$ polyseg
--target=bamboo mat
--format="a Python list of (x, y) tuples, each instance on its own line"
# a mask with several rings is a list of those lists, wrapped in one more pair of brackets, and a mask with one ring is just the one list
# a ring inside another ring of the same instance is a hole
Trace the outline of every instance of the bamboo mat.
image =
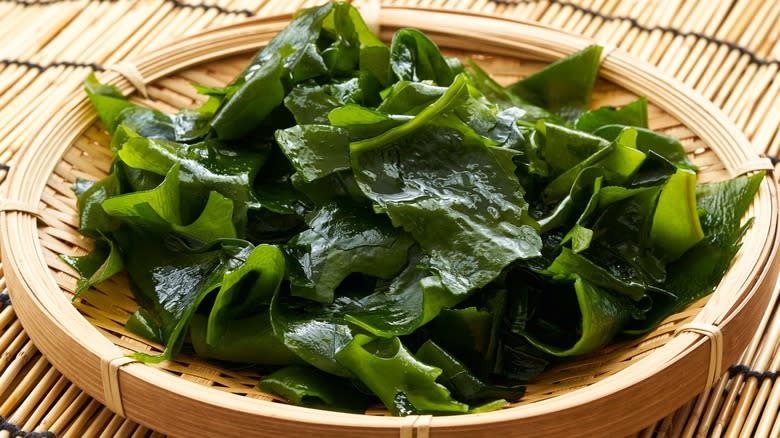
[[(673, 75), (714, 102), (747, 134), (758, 151), (778, 156), (780, 148), (780, 0), (574, 0), (385, 0), (383, 4), (470, 10), (535, 21), (583, 35), (603, 43), (615, 45)], [(173, 0), (106, 1), (70, 0), (1, 0), (0, 11), (0, 164), (0, 182), (40, 122), (58, 110), (58, 103), (80, 85), (87, 73), (156, 47), (169, 40), (257, 16), (281, 13), (319, 2), (292, 0), (205, 0), (207, 4)], [(160, 435), (116, 415), (79, 390), (46, 361), (26, 335), (5, 292), (0, 293), (0, 438), (57, 436), (64, 437), (99, 436), (147, 437)], [(758, 333), (739, 363), (734, 365), (715, 387), (636, 436), (780, 436), (780, 383), (775, 384), (780, 368), (780, 310), (776, 290)], [(6, 288), (0, 265), (0, 292)]]

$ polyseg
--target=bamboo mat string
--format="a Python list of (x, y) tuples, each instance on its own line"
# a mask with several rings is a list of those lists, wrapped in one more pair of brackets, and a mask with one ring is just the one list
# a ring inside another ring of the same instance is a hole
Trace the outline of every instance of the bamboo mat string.
[[(58, 3), (71, 2), (74, 0), (1, 0), (5, 3), (12, 3), (18, 5), (27, 7), (30, 6), (44, 6), (57, 4)], [(115, 2), (119, 0), (99, 0), (97, 1), (110, 2)]]
[(730, 367), (728, 371), (729, 371), (729, 378), (732, 378), (738, 374), (742, 374), (747, 378), (753, 378), (757, 379), (760, 384), (764, 379), (766, 379), (773, 381), (780, 375), (780, 371), (763, 371), (763, 372), (751, 369), (748, 365), (742, 364), (738, 364)]
[(248, 9), (232, 9), (223, 7), (217, 4), (197, 3), (190, 3), (177, 0), (165, 0), (171, 3), (174, 7), (179, 8), (201, 9), (205, 11), (212, 10), (222, 14), (229, 14), (242, 15), (248, 17), (254, 16), (254, 12)]
[(23, 431), (20, 427), (13, 423), (7, 420), (2, 416), (0, 416), (0, 431), (4, 431), (8, 432), (10, 437), (35, 438), (56, 438), (56, 435), (53, 433), (48, 431), (42, 432), (27, 432)]
[(53, 68), (60, 67), (85, 67), (100, 71), (104, 69), (95, 63), (67, 61), (59, 61), (43, 64), (25, 60), (7, 59), (0, 60), (0, 64), (8, 66), (21, 66), (30, 69), (38, 70), (40, 72)]

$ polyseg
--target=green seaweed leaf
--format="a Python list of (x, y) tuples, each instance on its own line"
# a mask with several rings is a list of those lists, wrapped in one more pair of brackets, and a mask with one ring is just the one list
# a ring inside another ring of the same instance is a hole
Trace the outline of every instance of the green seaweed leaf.
[(596, 45), (592, 45), (580, 51), (559, 60), (526, 78), (506, 87), (507, 92), (518, 96), (524, 100), (553, 112), (572, 123), (586, 109), (590, 101), (591, 93), (597, 76), (602, 48)]
[(437, 413), (464, 413), (468, 411), (468, 406), (452, 399), (448, 390), (435, 381), (442, 371), (419, 361), (405, 348), (397, 338), (374, 340), (376, 339), (358, 333), (353, 340), (336, 353), (337, 360), (359, 378), (369, 388), (373, 391), (393, 414), (403, 416), (414, 414)]
[(643, 128), (648, 128), (648, 119), (647, 100), (644, 96), (628, 104), (619, 109), (612, 107), (603, 107), (583, 113), (577, 120), (575, 126), (577, 130), (592, 133), (602, 127), (608, 125), (620, 125)]
[(80, 277), (77, 281), (74, 298), (80, 296), (83, 291), (110, 278), (114, 275), (124, 270), (124, 266), (122, 256), (116, 244), (110, 238), (102, 237), (95, 241), (93, 249), (89, 254), (82, 256), (59, 256), (62, 260), (77, 272), (79, 273)]
[(409, 235), (393, 227), (384, 216), (376, 215), (366, 208), (335, 203), (329, 203), (320, 208), (309, 221), (310, 228), (290, 240), (287, 246), (287, 253), (296, 261), (290, 273), (292, 294), (325, 303), (333, 301), (335, 289), (352, 273), (360, 273), (381, 278), (391, 278), (403, 268), (407, 260), (407, 253), (413, 242)]
[(320, 409), (358, 413), (364, 412), (369, 402), (368, 397), (355, 388), (347, 380), (335, 378), (328, 374), (313, 368), (297, 365), (292, 365), (276, 371), (263, 379), (257, 386), (261, 390), (278, 394), (294, 405)]

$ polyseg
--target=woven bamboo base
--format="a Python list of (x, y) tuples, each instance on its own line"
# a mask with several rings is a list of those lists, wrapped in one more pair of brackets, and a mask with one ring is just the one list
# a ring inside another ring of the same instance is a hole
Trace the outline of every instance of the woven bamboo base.
[[(471, 2), (440, 1), (436, 2), (402, 2), (408, 4), (488, 11), (519, 18), (529, 18), (609, 41), (679, 77), (724, 108), (760, 149), (776, 154), (780, 146), (777, 129), (780, 116), (778, 61), (762, 63), (761, 59), (778, 59), (778, 16), (780, 9), (777, 2), (680, 2), (671, 7), (667, 1), (648, 6), (641, 2), (587, 1), (577, 3), (589, 10), (561, 2), (525, 2), (515, 5), (481, 1)], [(2, 35), (3, 58), (34, 61), (46, 65), (63, 60), (104, 65), (163, 42), (170, 36), (193, 32), (203, 28), (242, 20), (248, 13), (224, 13), (214, 9), (184, 8), (174, 2), (153, 1), (145, 2), (89, 3), (82, 1), (29, 7), (11, 3), (0, 4), (7, 32)], [(50, 430), (66, 436), (99, 435), (146, 436), (150, 432), (111, 414), (59, 376), (26, 338), (10, 306), (0, 312), (0, 414), (26, 430)], [(35, 119), (57, 110), (57, 102), (79, 84), (89, 67), (59, 65), (44, 71), (8, 63), (0, 72), (0, 121), (0, 159), (9, 162), (31, 133)], [(758, 378), (739, 374), (712, 392), (718, 397), (701, 397), (657, 425), (658, 432), (676, 435), (678, 431), (706, 431), (716, 424), (735, 436), (741, 431), (748, 433), (760, 422), (758, 432), (769, 434), (777, 416), (778, 388), (771, 379), (764, 379), (759, 392)], [(758, 371), (775, 370), (778, 365), (774, 349), (780, 331), (771, 306), (765, 317), (761, 332), (741, 361)], [(220, 6), (235, 11), (247, 8), (262, 15), (297, 8), (299, 2), (219, 2)], [(700, 32), (753, 49), (759, 61), (747, 54), (706, 38), (660, 30), (656, 27), (676, 27), (686, 33)], [(627, 19), (610, 19), (591, 13), (594, 9), (610, 16), (636, 16), (639, 26)], [(92, 32), (83, 33), (85, 23), (94, 23)], [(728, 397), (720, 396), (722, 389), (728, 389)], [(46, 29), (36, 33), (28, 29)]]

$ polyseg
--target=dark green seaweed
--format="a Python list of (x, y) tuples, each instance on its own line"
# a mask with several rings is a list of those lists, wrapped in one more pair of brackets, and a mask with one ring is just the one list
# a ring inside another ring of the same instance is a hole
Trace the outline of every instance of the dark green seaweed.
[(61, 258), (79, 273), (76, 296), (120, 272), (127, 272), (139, 308), (126, 323), (127, 330), (164, 346), (162, 351), (134, 355), (150, 363), (175, 358), (187, 341), (201, 358), (261, 366), (272, 372), (258, 385), (296, 405), (358, 413), (380, 400), (395, 415), (483, 412), (500, 408), (524, 395), (524, 387), (551, 363), (597, 351), (617, 336), (637, 336), (650, 330), (664, 318), (712, 291), (728, 268), (751, 221), (741, 222), (762, 180), (762, 174), (697, 186), (695, 168), (678, 140), (649, 129), (645, 97), (621, 107), (588, 108), (602, 49), (592, 45), (504, 88), (471, 60), (465, 70), (458, 60), (444, 56), (433, 41), (415, 29), (399, 29), (388, 46), (370, 32), (355, 8), (343, 2), (304, 10), (258, 54), (233, 82), (222, 88), (195, 87), (210, 99), (200, 108), (169, 114), (132, 104), (117, 89), (88, 76), (84, 88), (103, 125), (112, 135), (113, 164), (109, 175), (98, 181), (78, 180), (75, 185), (81, 232), (95, 241), (90, 254)]

